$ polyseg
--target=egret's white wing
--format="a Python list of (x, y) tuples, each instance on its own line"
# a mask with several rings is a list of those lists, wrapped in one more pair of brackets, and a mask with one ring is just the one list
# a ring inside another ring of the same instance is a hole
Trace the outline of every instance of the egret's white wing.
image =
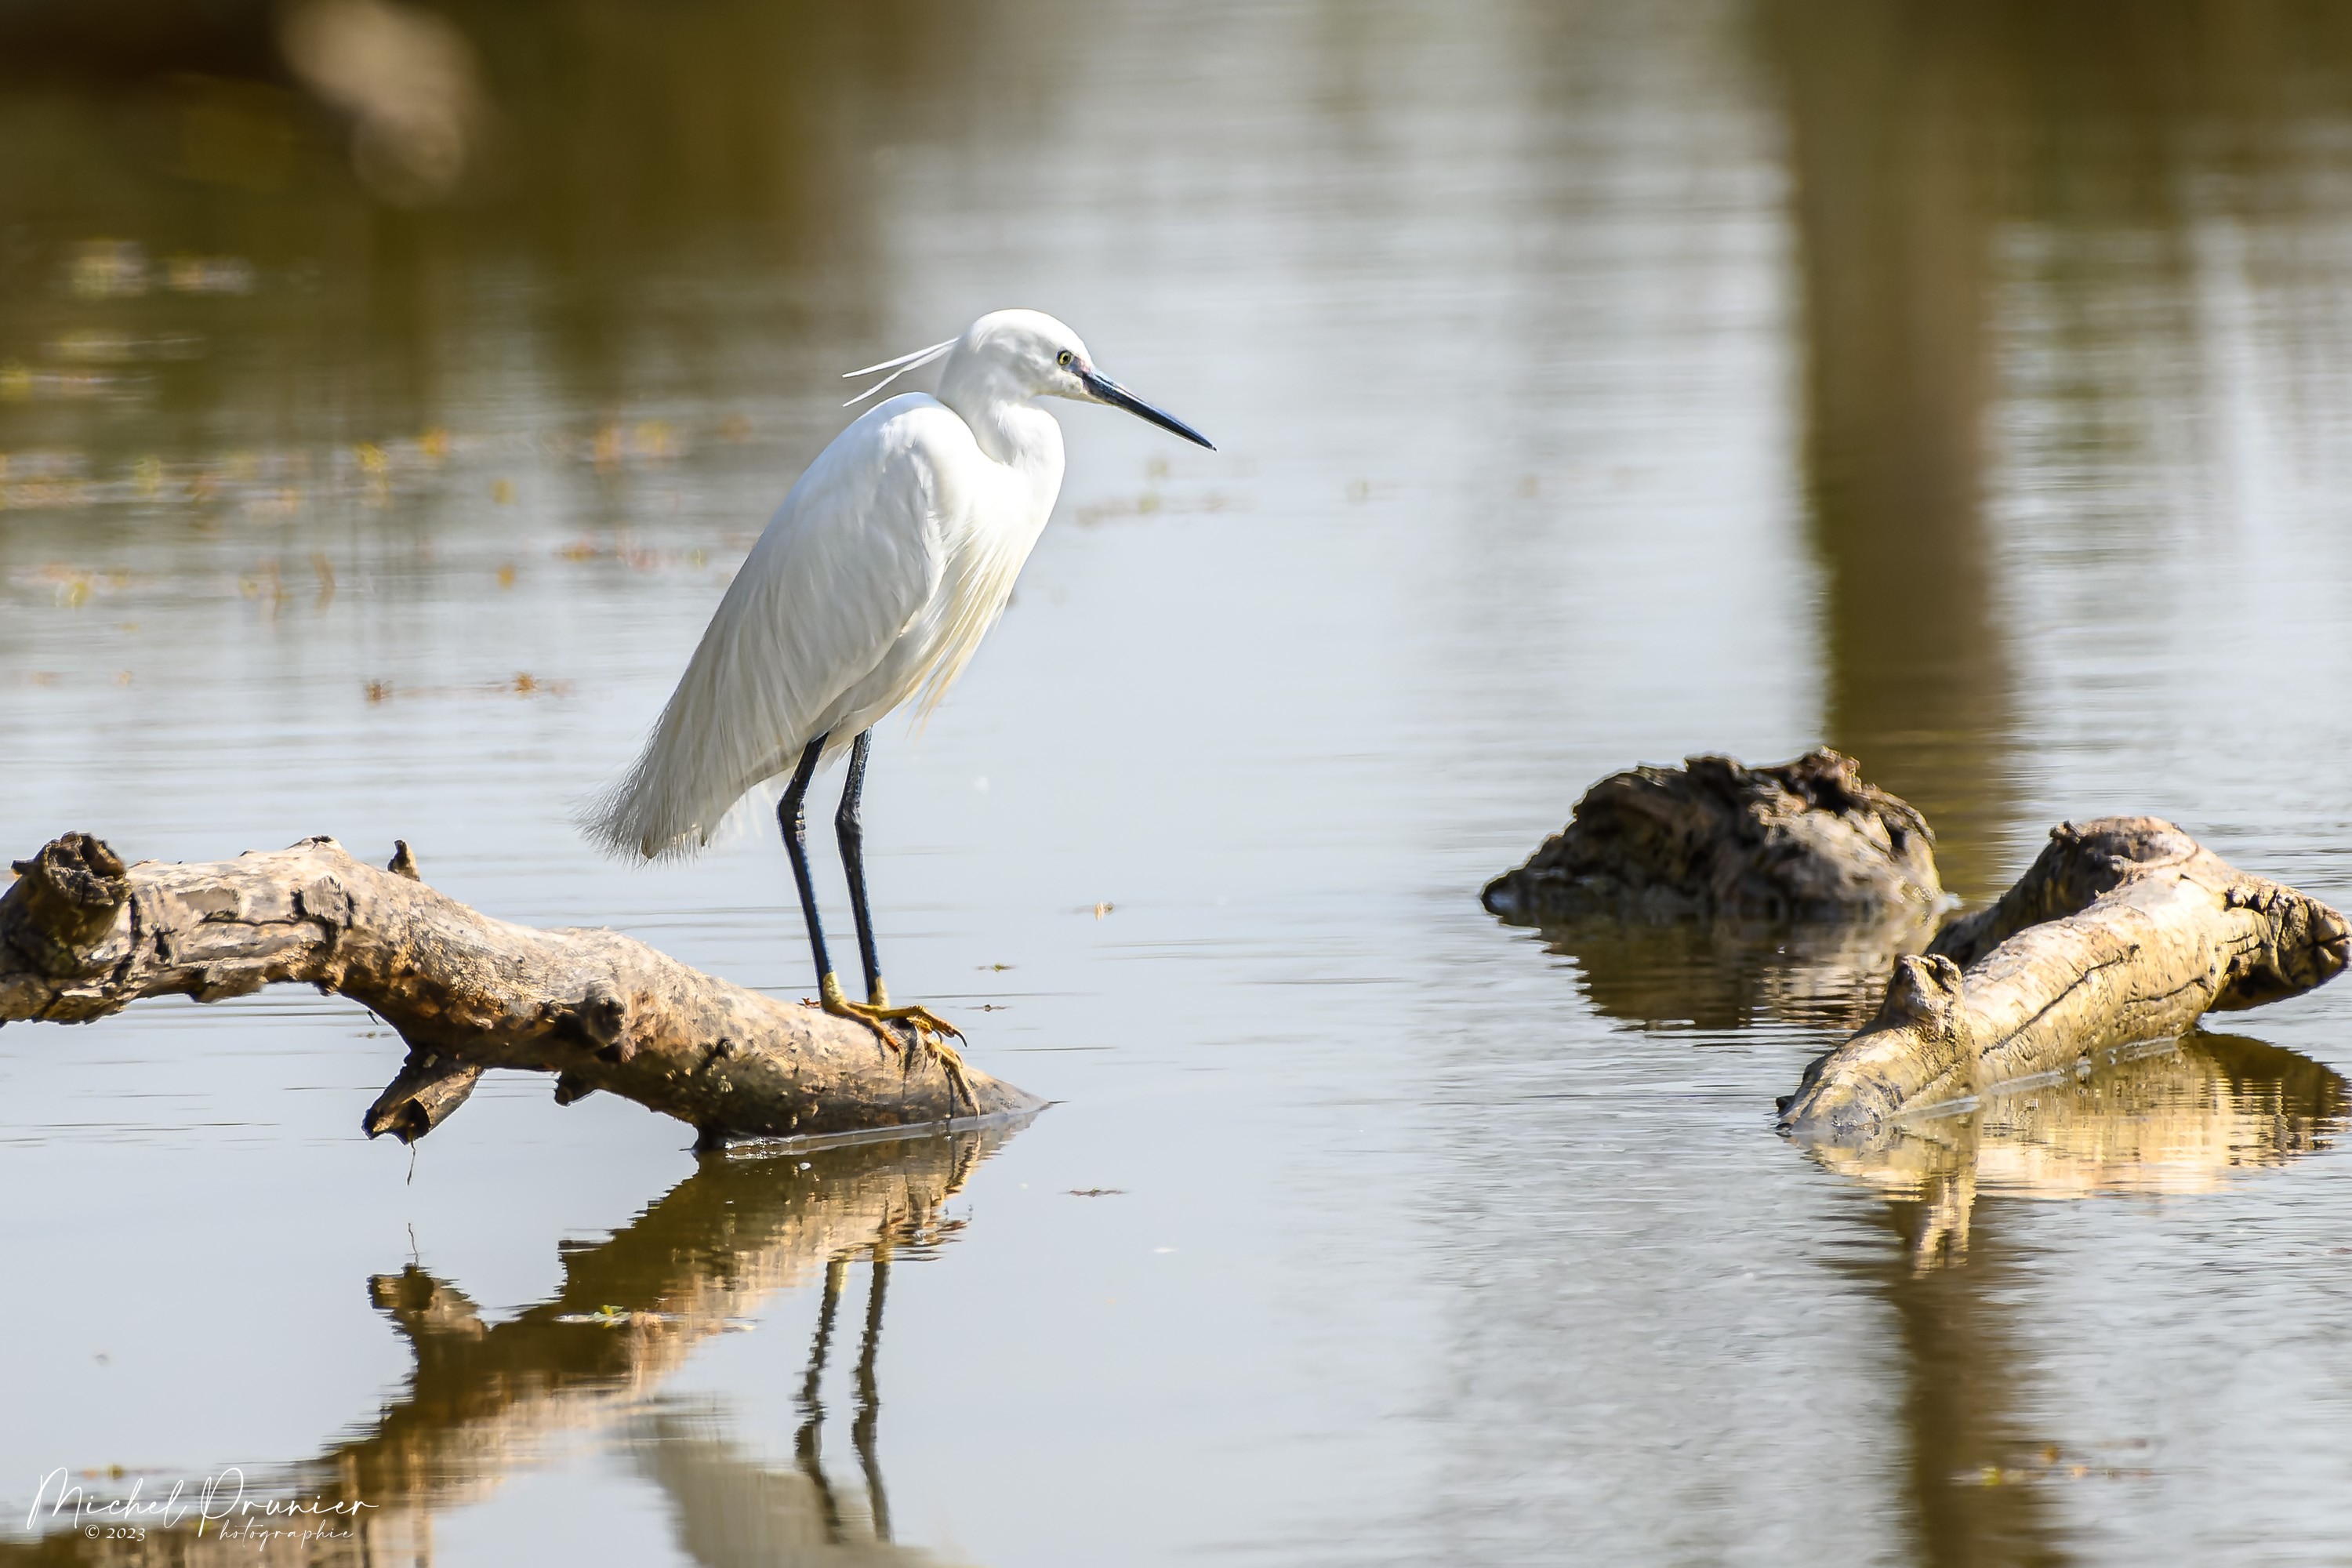
[(739, 571), (634, 768), (583, 822), (589, 834), (614, 851), (653, 857), (693, 852), (746, 790), (794, 764), (829, 706), (875, 668), (939, 591), (945, 565), (940, 443), (971, 437), (956, 416), (928, 396), (909, 394), (875, 408), (835, 437), (796, 483)]

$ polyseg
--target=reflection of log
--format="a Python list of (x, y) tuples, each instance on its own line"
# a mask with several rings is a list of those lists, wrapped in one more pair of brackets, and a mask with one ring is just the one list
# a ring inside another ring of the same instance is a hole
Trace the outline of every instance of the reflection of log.
[(1805, 1028), (1849, 1031), (1868, 1021), (1895, 955), (1919, 951), (1935, 932), (1935, 918), (1923, 910), (1899, 910), (1853, 919), (1801, 923), (1714, 920), (1647, 921), (1590, 917), (1544, 925), (1540, 931), (1548, 950), (1573, 961), (1586, 999), (1601, 1016), (1655, 1028), (1744, 1029), (1763, 1019)]
[(2151, 818), (2125, 817), (2062, 825), (2027, 875), (1994, 906), (1947, 927), (1924, 957), (1900, 959), (1875, 1021), (1808, 1068), (1797, 1093), (1782, 1105), (1782, 1127), (1815, 1140), (1883, 1139), (1901, 1112), (1960, 1099), (2008, 1079), (2066, 1069), (2100, 1049), (2180, 1034), (2209, 1009), (2246, 1007), (2305, 991), (2338, 974), (2352, 956), (2352, 928), (2330, 907), (2229, 866), (2173, 826)]
[(204, 1003), (290, 981), (352, 996), (393, 1025), (412, 1047), (406, 1067), (365, 1116), (368, 1133), (419, 1137), (460, 1105), (483, 1068), (556, 1072), (559, 1103), (602, 1089), (690, 1123), (710, 1142), (737, 1135), (808, 1135), (946, 1121), (960, 1109), (987, 1116), (1034, 1110), (1041, 1101), (972, 1069), (966, 1096), (928, 1052), (887, 1048), (869, 1028), (711, 978), (608, 930), (541, 931), (491, 920), (417, 881), (413, 860), (398, 871), (362, 865), (331, 839), (313, 838), (285, 850), (204, 864), (122, 863), (102, 842), (72, 833), (45, 847), (0, 900), (0, 1020), (89, 1021), (148, 995), (187, 994)]
[(940, 1219), (940, 1207), (1005, 1134), (993, 1127), (977, 1132), (855, 1144), (782, 1158), (706, 1157), (700, 1170), (602, 1247), (564, 1252), (564, 1286), (555, 1297), (506, 1321), (486, 1326), (460, 1291), (416, 1268), (373, 1279), (370, 1295), (412, 1342), (417, 1363), (409, 1389), (360, 1437), (333, 1449), (310, 1468), (373, 1504), (437, 1511), (478, 1499), (549, 1437), (568, 1430), (597, 1429), (637, 1410), (699, 1344), (754, 1314), (765, 1299), (820, 1274), (828, 1261), (912, 1243), (935, 1243), (960, 1226)]
[[(864, 1141), (777, 1156), (706, 1155), (695, 1173), (602, 1246), (564, 1248), (564, 1282), (557, 1296), (501, 1322), (487, 1323), (463, 1292), (416, 1267), (370, 1280), (369, 1296), (411, 1342), (416, 1364), (407, 1386), (360, 1433), (253, 1485), (248, 1496), (366, 1503), (357, 1532), (265, 1557), (249, 1542), (197, 1535), (192, 1518), (130, 1550), (61, 1529), (26, 1547), (0, 1542), (0, 1564), (99, 1562), (184, 1565), (278, 1561), (316, 1564), (429, 1562), (433, 1516), (480, 1500), (562, 1436), (625, 1426), (654, 1436), (689, 1436), (667, 1412), (657, 1391), (698, 1347), (757, 1313), (769, 1297), (825, 1273), (842, 1259), (940, 1243), (960, 1228), (940, 1209), (1015, 1126), (1003, 1121), (976, 1131)], [(912, 1561), (919, 1556), (846, 1528), (823, 1486), (788, 1469), (748, 1473), (744, 1458), (704, 1437), (650, 1466), (684, 1506), (735, 1495), (745, 1519), (705, 1521), (705, 1532), (730, 1527), (770, 1540), (827, 1546), (795, 1562)]]
[(1570, 823), (1520, 868), (1491, 882), (1481, 896), (1490, 912), (1524, 923), (1543, 923), (1592, 912), (1662, 917), (1716, 915), (1772, 920), (1834, 917), (1898, 909), (1930, 910), (1941, 902), (1929, 830), (1923, 817), (1902, 801), (1863, 782), (1852, 758), (1820, 748), (1787, 764), (1749, 769), (1725, 756), (1693, 756), (1682, 769), (1643, 767), (1603, 778), (1577, 801)]
[(2299, 1054), (2243, 1037), (2192, 1033), (2178, 1040), (2100, 1050), (2090, 1070), (1993, 1088), (1949, 1116), (1907, 1119), (1887, 1138), (1865, 1146), (1814, 1145), (1812, 1154), (1829, 1168), (1869, 1183), (1891, 1198), (1921, 1205), (1906, 1247), (1921, 1269), (1957, 1260), (1966, 1253), (1974, 1201), (1984, 1194), (2060, 1200), (2116, 1193), (2178, 1194), (2215, 1191), (2248, 1167), (2276, 1164), (2325, 1146), (2343, 1127), (2352, 1091), (2335, 1071)]

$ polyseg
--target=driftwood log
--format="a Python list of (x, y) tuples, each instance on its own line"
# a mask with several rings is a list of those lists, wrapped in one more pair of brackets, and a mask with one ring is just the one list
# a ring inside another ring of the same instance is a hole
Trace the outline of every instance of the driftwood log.
[(274, 983), (303, 983), (352, 998), (392, 1025), (411, 1048), (403, 1068), (363, 1117), (364, 1131), (414, 1142), (461, 1106), (485, 1068), (554, 1073), (559, 1104), (603, 1089), (690, 1124), (707, 1147), (738, 1138), (811, 1136), (1029, 1112), (1042, 1101), (973, 1068), (960, 1086), (931, 1054), (886, 1046), (871, 1028), (708, 976), (610, 930), (539, 930), (492, 920), (425, 885), (404, 843), (386, 870), (362, 864), (329, 837), (213, 864), (124, 863), (100, 839), (70, 833), (21, 863), (0, 901), (0, 1021), (92, 1021), (145, 997), (180, 994), (204, 1003), (250, 993)]
[(1900, 799), (1863, 781), (1853, 759), (1822, 747), (1783, 765), (1750, 768), (1723, 755), (1691, 756), (1682, 768), (1645, 766), (1602, 779), (1576, 802), (1570, 823), (1524, 865), (1487, 884), (1481, 900), (1490, 911), (1517, 923), (1548, 925), (1587, 914), (1672, 920), (1690, 916), (1776, 921), (1849, 918), (1860, 912), (1932, 911), (1944, 902), (1933, 857), (1933, 835), (1920, 814)]
[(2208, 1011), (2249, 1007), (2297, 994), (2333, 979), (2352, 959), (2352, 929), (2335, 910), (2297, 891), (2234, 868), (2170, 824), (2144, 816), (2062, 824), (2027, 874), (1993, 906), (1946, 926), (1923, 955), (1899, 957), (1875, 1020), (1807, 1068), (1797, 1092), (1780, 1103), (1782, 1129), (1812, 1141), (1870, 1142), (1890, 1135), (1895, 1117), (1966, 1099), (1999, 1083), (2087, 1068), (2095, 1054), (2124, 1044), (2178, 1036)]

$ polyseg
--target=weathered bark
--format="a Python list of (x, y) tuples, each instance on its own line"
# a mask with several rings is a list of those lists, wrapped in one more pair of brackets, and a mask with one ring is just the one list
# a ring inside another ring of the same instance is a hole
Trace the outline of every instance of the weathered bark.
[(1903, 801), (1862, 781), (1854, 760), (1823, 747), (1782, 765), (1751, 769), (1724, 756), (1692, 756), (1681, 769), (1647, 766), (1605, 777), (1577, 801), (1570, 824), (1521, 867), (1487, 885), (1481, 898), (1489, 911), (1520, 923), (1545, 924), (1587, 913), (1674, 918), (1695, 915), (1769, 920), (1836, 918), (1900, 910), (1931, 910), (1943, 901), (1933, 857), (1933, 836), (1923, 817)]
[(1867, 1142), (1889, 1135), (1895, 1118), (2034, 1074), (2074, 1070), (2101, 1049), (2180, 1034), (2208, 1010), (2248, 1007), (2308, 990), (2342, 972), (2352, 956), (2352, 930), (2336, 911), (2307, 896), (2231, 867), (2168, 823), (2143, 816), (2061, 825), (2028, 874), (1991, 908), (1948, 926), (1923, 956), (1899, 958), (1875, 1021), (1809, 1067), (1796, 1094), (1782, 1102), (1781, 1128), (1815, 1141)]
[(220, 863), (125, 865), (100, 840), (71, 833), (16, 867), (21, 877), (0, 898), (0, 1021), (83, 1022), (109, 1015), (142, 997), (182, 994), (205, 1003), (291, 981), (351, 996), (390, 1023), (412, 1047), (406, 1066), (362, 1119), (366, 1131), (413, 1141), (453, 1113), (486, 1068), (554, 1072), (561, 1104), (603, 1089), (694, 1125), (707, 1143), (740, 1137), (816, 1135), (1034, 1110), (1042, 1101), (971, 1068), (967, 1097), (929, 1052), (886, 1047), (871, 1028), (706, 976), (627, 937), (604, 930), (542, 931), (492, 920), (425, 885), (404, 847), (389, 870), (361, 864), (328, 837)]
[[(362, 1117), (362, 1129), (371, 1139), (391, 1132), (404, 1143), (413, 1142), (446, 1120), (470, 1096), (483, 1070), (479, 1066), (431, 1053), (414, 1054)], [(559, 1104), (570, 1104), (586, 1091), (573, 1092), (576, 1080), (567, 1075), (558, 1077), (555, 1096)]]

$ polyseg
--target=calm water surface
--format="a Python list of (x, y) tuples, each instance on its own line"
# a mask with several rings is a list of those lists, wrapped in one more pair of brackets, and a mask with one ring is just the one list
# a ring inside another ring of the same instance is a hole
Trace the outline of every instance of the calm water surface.
[(58, 1466), (113, 1489), (223, 1470), (368, 1499), (371, 1562), (2352, 1563), (2352, 1169), (2341, 1162), (2352, 987), (2281, 1004), (2067, 1089), (2003, 1097), (1877, 1163), (1811, 1157), (1772, 1134), (1771, 1099), (1874, 997), (1877, 950), (1817, 936), (1502, 928), (1475, 900), (1606, 771), (1709, 749), (1774, 761), (1829, 740), (1929, 813), (1956, 891), (1995, 893), (2067, 815), (2160, 813), (2247, 868), (2351, 901), (2352, 38), (2292, 7), (1738, 5), (880, 7), (855, 22), (768, 8), (456, 10), (488, 101), (471, 183), (416, 209), (234, 20), (187, 69), (149, 70), (69, 41), (0, 81), (0, 826), (12, 856), (80, 826), (137, 858), (208, 859), (325, 831), (379, 861), (404, 837), (436, 886), (504, 918), (626, 929), (691, 963), (791, 996), (811, 989), (783, 858), (755, 820), (695, 865), (633, 870), (595, 859), (567, 814), (627, 759), (766, 512), (844, 416), (838, 375), (1016, 301), (1064, 315), (1112, 372), (1219, 439), (1210, 455), (1101, 410), (1070, 409), (1065, 498), (1000, 630), (928, 729), (880, 733), (866, 819), (892, 987), (966, 1022), (977, 1063), (1059, 1103), (1026, 1128), (776, 1158), (695, 1158), (681, 1128), (604, 1097), (559, 1110), (541, 1079), (496, 1079), (411, 1156), (355, 1131), (403, 1047), (354, 1005), (292, 993), (1, 1034), (0, 1563), (124, 1559), (26, 1510)]

